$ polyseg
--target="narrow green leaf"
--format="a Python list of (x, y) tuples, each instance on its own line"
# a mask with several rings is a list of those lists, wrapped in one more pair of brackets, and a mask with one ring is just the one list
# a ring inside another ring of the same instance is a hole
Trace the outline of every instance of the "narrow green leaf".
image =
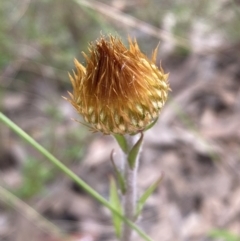
[(220, 238), (226, 241), (240, 241), (240, 236), (238, 236), (226, 230), (222, 230), (217, 229), (213, 230), (212, 230), (209, 235), (211, 238), (218, 239)]
[(128, 147), (127, 142), (124, 136), (119, 134), (115, 134), (113, 135), (121, 148), (124, 153), (127, 153), (128, 151)]
[(158, 117), (143, 130), (146, 131), (153, 127), (156, 123), (158, 121)]
[(139, 139), (135, 145), (133, 147), (129, 153), (128, 157), (128, 161), (129, 165), (131, 168), (132, 170), (135, 166), (135, 162), (139, 152), (143, 139), (143, 135), (144, 136), (142, 132), (141, 131), (141, 135)]
[[(114, 179), (111, 176), (110, 181), (110, 203), (121, 215), (122, 213), (122, 209), (121, 204), (118, 193), (117, 188), (117, 186)], [(113, 212), (112, 213), (112, 219), (115, 230), (115, 231), (117, 238), (120, 238), (121, 235), (122, 219)]]
[(140, 198), (138, 201), (135, 217), (137, 220), (137, 218), (140, 214), (144, 206), (144, 205), (151, 194), (154, 192), (161, 182), (163, 178), (163, 175), (160, 175), (162, 176), (158, 178), (156, 182), (155, 182), (149, 187), (148, 188)]
[(116, 173), (117, 179), (120, 189), (123, 195), (124, 194), (126, 193), (126, 187), (125, 180), (121, 172), (117, 167), (114, 161), (113, 154), (114, 156), (114, 150), (112, 150), (110, 158), (114, 168), (114, 170)]

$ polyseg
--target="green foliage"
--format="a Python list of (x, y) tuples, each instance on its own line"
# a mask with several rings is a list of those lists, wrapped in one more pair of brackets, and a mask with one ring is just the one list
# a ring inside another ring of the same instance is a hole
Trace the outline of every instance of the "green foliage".
[(115, 134), (113, 135), (121, 148), (124, 153), (127, 153), (128, 151), (128, 147), (127, 142), (124, 136), (119, 134)]
[(111, 156), (111, 161), (113, 165), (115, 173), (116, 173), (116, 175), (118, 183), (119, 186), (122, 194), (125, 194), (126, 190), (126, 186), (124, 178), (122, 172), (119, 170), (114, 161), (113, 155), (114, 153), (114, 151), (112, 151)]
[(214, 229), (216, 230), (211, 231), (209, 235), (214, 240), (218, 240), (220, 239), (224, 241), (240, 241), (240, 236), (234, 234), (226, 230)]
[[(122, 214), (122, 210), (121, 203), (118, 193), (117, 186), (115, 181), (111, 176), (110, 181), (110, 199), (109, 201), (112, 206), (120, 213)], [(121, 232), (122, 223), (122, 219), (113, 212), (112, 213), (112, 219), (115, 230), (116, 235), (119, 239), (120, 238)]]
[(150, 129), (155, 125), (158, 120), (158, 117), (143, 130), (146, 131)]
[(163, 176), (162, 176), (148, 188), (140, 198), (138, 201), (135, 217), (137, 220), (137, 218), (140, 214), (144, 206), (144, 205), (149, 197), (156, 189), (158, 187), (162, 180)]
[(137, 142), (132, 148), (128, 155), (128, 160), (129, 166), (133, 169), (135, 166), (136, 159), (138, 155), (141, 145), (142, 145), (143, 137), (144, 136), (142, 132), (141, 135), (138, 141)]

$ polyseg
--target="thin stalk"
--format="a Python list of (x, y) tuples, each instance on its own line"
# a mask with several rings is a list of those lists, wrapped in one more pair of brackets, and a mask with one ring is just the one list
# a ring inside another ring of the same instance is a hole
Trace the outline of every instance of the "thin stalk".
[[(126, 185), (126, 191), (123, 197), (123, 208), (125, 217), (129, 220), (133, 222), (134, 222), (136, 209), (137, 199), (137, 173), (139, 162), (139, 152), (135, 160), (135, 164), (133, 168), (131, 168), (129, 164), (128, 159), (129, 151), (127, 154), (123, 153), (124, 159), (124, 164), (123, 162), (124, 168), (124, 173)], [(131, 241), (132, 237), (133, 230), (130, 226), (125, 223), (123, 225), (122, 239), (120, 240), (125, 241)], [(129, 136), (125, 139), (127, 139), (128, 146), (128, 150), (131, 150), (132, 148), (138, 140), (139, 139), (139, 135), (134, 135), (136, 136)]]
[(147, 241), (152, 241), (152, 239), (146, 234), (136, 225), (118, 212), (110, 203), (97, 192), (92, 188), (85, 182), (69, 169), (60, 161), (32, 138), (25, 132), (8, 118), (2, 113), (0, 111), (0, 120), (20, 136), (24, 139), (37, 150), (41, 153), (53, 164), (63, 172), (80, 186), (93, 197), (123, 220), (128, 225), (138, 233), (140, 237)]

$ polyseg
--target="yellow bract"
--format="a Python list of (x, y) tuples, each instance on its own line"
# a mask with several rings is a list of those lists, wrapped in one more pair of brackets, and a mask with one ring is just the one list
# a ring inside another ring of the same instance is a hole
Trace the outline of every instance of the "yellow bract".
[(98, 39), (95, 43), (90, 44), (88, 56), (84, 52), (83, 54), (86, 60), (86, 67), (80, 64), (75, 58), (74, 62), (77, 70), (70, 78), (73, 88), (73, 93), (70, 93), (70, 99), (68, 100), (84, 118), (94, 131), (100, 131), (106, 134), (133, 134), (142, 130), (157, 118), (168, 96), (169, 86), (167, 80), (169, 74), (164, 74), (163, 70), (155, 65), (157, 50), (156, 48), (151, 59), (148, 59), (140, 50), (136, 41), (132, 41), (129, 37), (129, 49), (125, 47), (119, 38), (110, 35), (108, 38), (102, 37)]

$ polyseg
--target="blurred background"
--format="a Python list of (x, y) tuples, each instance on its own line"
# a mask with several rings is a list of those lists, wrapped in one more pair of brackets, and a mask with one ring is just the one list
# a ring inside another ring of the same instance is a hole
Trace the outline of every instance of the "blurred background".
[[(139, 171), (139, 193), (141, 193), (161, 175), (164, 174), (164, 180), (156, 191), (149, 199), (138, 224), (156, 241), (203, 241), (220, 240), (235, 241), (240, 240), (240, 54), (240, 0), (185, 1), (169, 0), (104, 0), (100, 1), (82, 0), (0, 0), (0, 110), (28, 133), (101, 194), (108, 199), (109, 177), (114, 174), (110, 161), (110, 153), (113, 148), (119, 154), (116, 144), (111, 137), (92, 133), (84, 126), (71, 120), (71, 118), (81, 120), (71, 105), (63, 99), (71, 89), (67, 73), (74, 69), (73, 60), (75, 56), (83, 64), (82, 50), (87, 53), (89, 42), (94, 41), (102, 34), (119, 35), (126, 45), (128, 36), (136, 37), (142, 51), (149, 57), (159, 43), (158, 62), (170, 75), (169, 80), (172, 91), (157, 124), (146, 133)], [(109, 212), (65, 176), (18, 136), (0, 122), (0, 241), (7, 241), (57, 241), (61, 240), (82, 241), (115, 241), (114, 233)], [(68, 235), (67, 239), (58, 237), (62, 230)]]

